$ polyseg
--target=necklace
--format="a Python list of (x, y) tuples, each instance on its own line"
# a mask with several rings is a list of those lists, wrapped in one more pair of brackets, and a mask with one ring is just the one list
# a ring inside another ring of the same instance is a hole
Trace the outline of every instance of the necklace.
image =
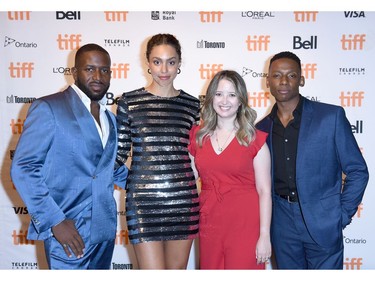
[(221, 147), (218, 140), (218, 135), (216, 130), (215, 132), (215, 136), (216, 142), (218, 146), (218, 151), (221, 152), (222, 152), (229, 139), (232, 134), (234, 130), (234, 128), (233, 128), (226, 139), (223, 145)]

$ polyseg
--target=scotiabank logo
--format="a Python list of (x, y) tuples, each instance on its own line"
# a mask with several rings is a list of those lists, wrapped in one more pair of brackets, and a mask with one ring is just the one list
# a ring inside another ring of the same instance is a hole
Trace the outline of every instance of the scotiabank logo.
[(223, 64), (205, 64), (207, 65), (201, 64), (199, 70), (201, 80), (202, 79), (207, 80), (212, 79), (215, 74), (220, 71), (223, 70)]
[(126, 22), (127, 20), (127, 16), (129, 12), (125, 11), (106, 11), (104, 12), (105, 18), (105, 20), (111, 22)]
[(15, 62), (17, 63), (11, 62), (9, 68), (8, 66), (10, 78), (32, 78), (32, 73), (34, 69), (34, 63), (32, 62)]
[(341, 91), (340, 97), (339, 98), (341, 102), (341, 106), (344, 107), (360, 107), (362, 106), (362, 102), (364, 99), (365, 92), (363, 91), (356, 91), (350, 92), (352, 91), (346, 91), (348, 92)]
[(364, 46), (364, 42), (366, 41), (366, 34), (343, 34), (341, 40), (342, 46), (342, 50), (363, 50)]
[(222, 16), (224, 13), (220, 11), (201, 11), (199, 12), (200, 18), (200, 22), (205, 23), (220, 23), (222, 20)]
[(8, 19), (11, 20), (17, 21), (28, 20), (26, 21), (30, 20), (30, 16), (31, 12), (29, 11), (10, 11), (6, 14), (8, 14)]
[(248, 51), (267, 51), (269, 47), (270, 41), (270, 36), (268, 35), (248, 35), (246, 41), (245, 39), (246, 46)]
[(296, 22), (316, 22), (317, 16), (319, 12), (315, 11), (295, 11), (294, 13), (294, 17)]

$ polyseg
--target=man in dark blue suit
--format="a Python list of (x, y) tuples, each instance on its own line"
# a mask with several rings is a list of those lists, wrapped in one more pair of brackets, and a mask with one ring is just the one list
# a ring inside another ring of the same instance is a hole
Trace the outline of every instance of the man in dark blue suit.
[(281, 269), (343, 269), (343, 230), (351, 221), (363, 197), (369, 177), (367, 166), (355, 139), (349, 122), (342, 107), (311, 101), (300, 95), (299, 88), (304, 86), (305, 80), (301, 73), (301, 63), (299, 58), (291, 52), (280, 52), (271, 59), (266, 83), (276, 101), (271, 113), (257, 124), (257, 128), (269, 133), (267, 141), (272, 155), (273, 201), (272, 232), (272, 241), (277, 267)]
[(23, 131), (16, 148), (11, 168), (11, 176), (16, 188), (28, 209), (31, 219), (28, 231), (28, 240), (43, 240), (49, 269), (109, 269), (113, 253), (116, 234), (117, 218), (116, 202), (113, 196), (114, 184), (124, 188), (128, 171), (126, 166), (114, 167), (117, 150), (117, 139), (116, 120), (114, 114), (106, 109), (106, 93), (110, 85), (111, 73), (111, 60), (107, 51), (97, 44), (87, 44), (78, 49), (75, 58), (75, 66), (71, 69), (75, 82), (62, 92), (40, 98), (33, 102), (28, 112)]

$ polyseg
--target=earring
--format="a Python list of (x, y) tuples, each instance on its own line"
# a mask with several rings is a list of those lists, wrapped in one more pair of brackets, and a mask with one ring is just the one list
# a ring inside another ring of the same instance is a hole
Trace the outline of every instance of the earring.
[(151, 70), (149, 69), (146, 71), (150, 74), (151, 74)]
[(179, 67), (177, 73), (178, 74), (182, 73), (181, 72), (181, 69)]

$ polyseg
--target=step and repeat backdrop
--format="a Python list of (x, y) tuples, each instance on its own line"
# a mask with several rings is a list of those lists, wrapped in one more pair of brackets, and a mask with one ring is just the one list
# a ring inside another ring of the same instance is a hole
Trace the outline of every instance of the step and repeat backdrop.
[[(28, 108), (36, 98), (62, 90), (73, 82), (70, 70), (76, 49), (84, 44), (94, 42), (108, 50), (112, 59), (112, 80), (108, 95), (108, 108), (116, 113), (117, 99), (123, 93), (146, 85), (151, 81), (145, 62), (145, 43), (155, 33), (172, 33), (179, 39), (182, 46), (182, 62), (181, 73), (176, 77), (175, 86), (203, 100), (209, 81), (216, 72), (223, 69), (232, 69), (238, 71), (246, 81), (250, 105), (258, 112), (258, 120), (268, 113), (274, 101), (265, 83), (269, 59), (276, 53), (286, 50), (294, 52), (301, 58), (306, 84), (301, 90), (301, 94), (312, 100), (340, 105), (345, 109), (354, 134), (368, 164), (371, 175), (375, 172), (374, 153), (375, 122), (371, 121), (371, 110), (375, 103), (374, 65), (375, 59), (375, 12), (365, 11), (342, 11), (338, 12), (308, 11), (254, 11), (250, 10), (232, 11), (77, 11), (0, 11), (0, 37), (1, 43), (0, 76), (0, 123), (1, 139), (0, 146), (1, 168), (0, 197), (0, 269), (47, 269), (42, 242), (27, 240), (27, 228), (30, 220), (29, 215), (12, 182), (9, 173), (13, 153), (22, 130)], [(344, 270), (375, 269), (375, 210), (373, 181), (371, 177), (363, 200), (352, 222), (344, 231), (344, 243), (345, 247)], [(129, 243), (125, 215), (125, 192), (115, 187), (114, 195), (118, 204), (118, 226), (115, 249), (111, 269), (137, 269), (132, 247)], [(199, 269), (199, 254), (196, 240), (190, 255), (188, 269)], [(272, 270), (272, 265), (268, 263), (267, 268)]]

